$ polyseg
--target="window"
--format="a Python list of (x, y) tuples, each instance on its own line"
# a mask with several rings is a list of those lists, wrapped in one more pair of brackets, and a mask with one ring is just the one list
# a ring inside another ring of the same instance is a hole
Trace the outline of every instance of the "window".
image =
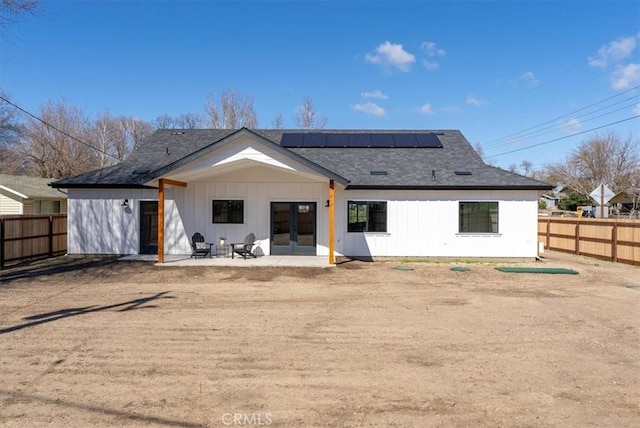
[(352, 201), (348, 201), (348, 232), (387, 232), (387, 202)]
[(498, 202), (459, 202), (459, 233), (498, 233)]
[(212, 223), (223, 223), (242, 224), (244, 221), (244, 200), (213, 200), (212, 219)]
[(38, 214), (47, 214), (60, 213), (60, 201), (52, 200), (35, 200), (35, 212)]

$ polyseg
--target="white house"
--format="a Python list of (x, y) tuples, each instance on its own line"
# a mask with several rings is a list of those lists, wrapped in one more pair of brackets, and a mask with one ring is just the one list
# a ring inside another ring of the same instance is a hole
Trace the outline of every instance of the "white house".
[(67, 196), (65, 192), (60, 189), (53, 189), (48, 185), (51, 180), (44, 178), (16, 175), (0, 174), (0, 215), (17, 215), (44, 214), (65, 213), (67, 208)]
[(486, 165), (459, 131), (451, 130), (390, 131), (383, 130), (158, 130), (125, 161), (117, 165), (52, 183), (53, 187), (68, 189), (68, 252), (76, 254), (126, 254), (157, 253), (161, 263), (165, 254), (190, 254), (191, 236), (199, 231), (209, 243), (224, 237), (228, 242), (241, 242), (251, 231), (257, 236), (257, 245), (264, 254), (301, 254), (327, 256), (332, 263), (335, 255), (377, 257), (385, 256), (492, 257), (513, 257), (532, 258), (537, 255), (537, 214), (539, 193), (552, 189), (547, 184)]

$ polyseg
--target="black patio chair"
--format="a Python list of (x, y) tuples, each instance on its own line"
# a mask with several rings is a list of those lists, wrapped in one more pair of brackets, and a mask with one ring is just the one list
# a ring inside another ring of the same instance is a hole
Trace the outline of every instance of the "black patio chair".
[(203, 257), (207, 256), (211, 257), (211, 243), (206, 243), (204, 237), (200, 233), (196, 232), (192, 237), (192, 252), (191, 257), (196, 258), (199, 256)]
[(234, 258), (234, 254), (237, 254), (241, 256), (245, 259), (249, 256), (254, 258), (258, 257), (251, 251), (254, 245), (256, 240), (254, 233), (249, 233), (245, 238), (242, 243), (234, 243), (230, 244), (232, 251), (232, 259)]

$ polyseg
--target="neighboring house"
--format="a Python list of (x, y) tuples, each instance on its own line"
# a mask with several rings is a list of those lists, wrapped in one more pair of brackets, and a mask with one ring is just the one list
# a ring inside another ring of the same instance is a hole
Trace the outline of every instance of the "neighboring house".
[(546, 209), (554, 209), (558, 207), (559, 198), (556, 196), (551, 196), (546, 194), (542, 194), (539, 199), (545, 202), (546, 206)]
[(53, 187), (67, 188), (69, 200), (68, 227), (68, 253), (132, 254), (157, 252), (160, 263), (166, 254), (190, 254), (190, 237), (197, 231), (210, 243), (224, 237), (230, 242), (241, 242), (248, 233), (255, 233), (258, 245), (264, 254), (307, 254), (327, 256), (332, 263), (335, 255), (356, 256), (518, 257), (534, 258), (538, 250), (537, 212), (539, 194), (552, 188), (547, 184), (486, 165), (459, 131), (306, 130), (157, 130), (128, 159), (117, 165), (52, 183)]
[(35, 177), (23, 176), (0, 174), (0, 215), (16, 215), (39, 214), (67, 213), (67, 196), (64, 189), (55, 189), (49, 186), (51, 179)]

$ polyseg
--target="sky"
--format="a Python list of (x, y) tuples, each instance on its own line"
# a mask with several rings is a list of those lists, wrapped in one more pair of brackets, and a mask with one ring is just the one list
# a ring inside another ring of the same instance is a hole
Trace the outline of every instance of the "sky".
[(293, 116), (305, 97), (310, 97), (319, 115), (327, 118), (327, 129), (458, 129), (496, 165), (505, 168), (528, 160), (537, 170), (548, 164), (565, 160), (579, 144), (599, 133), (612, 131), (627, 139), (640, 137), (640, 2), (622, 0), (454, 1), (159, 1), (101, 1), (43, 0), (33, 16), (24, 17), (0, 36), (0, 88), (15, 104), (37, 115), (40, 107), (49, 101), (62, 101), (84, 110), (91, 118), (107, 110), (113, 115), (135, 116), (150, 122), (161, 114), (201, 113), (207, 98), (229, 89), (252, 96), (261, 127), (270, 128), (277, 114), (284, 118), (284, 127), (294, 128)]

